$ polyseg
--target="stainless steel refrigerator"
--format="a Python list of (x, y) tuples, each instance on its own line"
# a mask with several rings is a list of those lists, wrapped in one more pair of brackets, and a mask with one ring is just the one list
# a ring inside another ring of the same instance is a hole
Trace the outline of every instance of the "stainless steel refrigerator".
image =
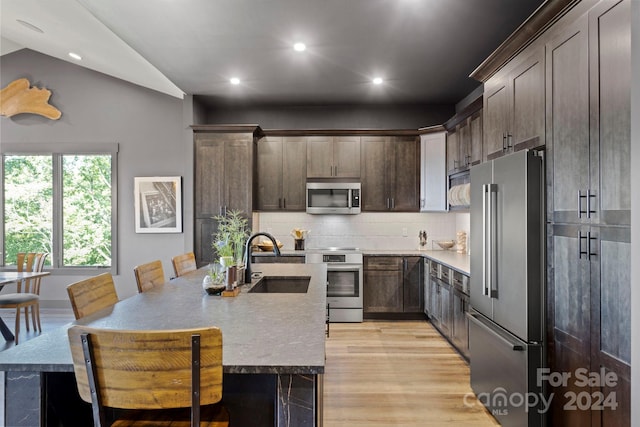
[(545, 407), (543, 389), (538, 381), (538, 369), (544, 367), (545, 304), (544, 281), (545, 222), (544, 217), (544, 158), (542, 152), (524, 150), (472, 167), (470, 172), (471, 196), (470, 252), (471, 256), (469, 331), (471, 386), (480, 400), (503, 426), (543, 426)]

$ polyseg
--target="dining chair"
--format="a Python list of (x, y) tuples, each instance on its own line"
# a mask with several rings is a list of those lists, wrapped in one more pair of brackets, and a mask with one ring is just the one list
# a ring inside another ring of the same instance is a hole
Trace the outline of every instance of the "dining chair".
[[(219, 427), (228, 426), (229, 415), (225, 407), (221, 404), (223, 372), (222, 367), (222, 332), (216, 327), (174, 330), (135, 330), (97, 329), (86, 326), (76, 325), (68, 329), (68, 334), (78, 391), (82, 399), (92, 404), (94, 426), (170, 426), (174, 427), (199, 426)], [(110, 419), (116, 413), (116, 421)]]
[(134, 272), (139, 294), (140, 293), (147, 291), (157, 286), (160, 286), (166, 282), (162, 265), (161, 260), (157, 260), (134, 267)]
[(107, 272), (87, 279), (76, 282), (67, 286), (67, 290), (76, 320), (94, 313), (102, 309), (113, 305), (118, 302), (118, 298), (117, 294), (111, 273)]
[[(40, 278), (33, 278), (17, 281), (16, 293), (11, 293), (0, 295), (0, 309), (5, 308), (16, 308), (14, 342), (17, 346), (19, 342), (20, 322), (20, 315), (21, 309), (24, 309), (26, 331), (30, 331), (29, 318), (29, 310), (30, 310), (34, 329), (41, 333), (41, 326), (39, 308)], [(43, 268), (47, 253), (18, 253), (17, 258), (17, 272), (41, 272)]]
[(175, 256), (172, 258), (172, 262), (176, 278), (179, 277), (190, 271), (195, 271), (197, 268), (194, 252), (189, 252), (187, 253)]

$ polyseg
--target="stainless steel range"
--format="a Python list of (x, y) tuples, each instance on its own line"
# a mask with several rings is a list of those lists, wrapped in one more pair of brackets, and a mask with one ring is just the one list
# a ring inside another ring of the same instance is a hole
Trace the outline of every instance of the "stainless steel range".
[(327, 300), (329, 311), (329, 322), (362, 322), (363, 318), (363, 254), (356, 248), (325, 248), (308, 250), (306, 254), (306, 263), (327, 263)]

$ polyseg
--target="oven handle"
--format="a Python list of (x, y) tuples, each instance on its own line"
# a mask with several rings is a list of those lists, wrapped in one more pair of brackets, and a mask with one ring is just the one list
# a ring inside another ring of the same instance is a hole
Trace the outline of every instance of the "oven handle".
[(327, 271), (349, 271), (362, 270), (363, 266), (360, 264), (332, 264), (328, 263), (327, 266)]

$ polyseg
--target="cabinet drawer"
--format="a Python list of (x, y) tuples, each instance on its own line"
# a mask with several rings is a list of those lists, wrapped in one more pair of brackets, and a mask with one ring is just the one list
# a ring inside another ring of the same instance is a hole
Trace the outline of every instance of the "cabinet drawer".
[(364, 266), (363, 266), (365, 270), (401, 270), (403, 257), (379, 257), (375, 256), (373, 257), (369, 256), (364, 258)]
[(441, 268), (440, 276), (439, 276), (441, 280), (447, 283), (451, 283), (451, 269), (442, 265)]
[(451, 270), (452, 276), (451, 282), (454, 287), (459, 291), (463, 293), (468, 294), (469, 293), (468, 284), (469, 277), (455, 270)]
[(438, 268), (439, 264), (434, 261), (430, 261), (429, 266), (429, 275), (434, 277), (438, 277)]

